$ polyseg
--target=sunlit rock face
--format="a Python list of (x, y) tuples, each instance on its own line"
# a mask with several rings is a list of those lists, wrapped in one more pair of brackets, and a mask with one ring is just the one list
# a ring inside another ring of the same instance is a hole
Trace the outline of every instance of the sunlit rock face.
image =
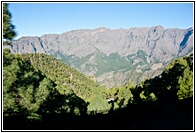
[(74, 67), (81, 72), (88, 76), (93, 76), (95, 80), (109, 88), (114, 86), (123, 85), (130, 80), (136, 84), (147, 78), (151, 78), (161, 73), (166, 65), (174, 59), (179, 58), (177, 57), (188, 55), (193, 52), (193, 28), (185, 29), (179, 29), (175, 28), (165, 29), (161, 26), (155, 26), (153, 27), (148, 27), (124, 29), (114, 29), (114, 30), (104, 27), (96, 29), (83, 29), (66, 32), (62, 34), (47, 34), (40, 37), (23, 37), (17, 40), (13, 41), (10, 48), (13, 53), (44, 53), (55, 57), (61, 60), (72, 67)]

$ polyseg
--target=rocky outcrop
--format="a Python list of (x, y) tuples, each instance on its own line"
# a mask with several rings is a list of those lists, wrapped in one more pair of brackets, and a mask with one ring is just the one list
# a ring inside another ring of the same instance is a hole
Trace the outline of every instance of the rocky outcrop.
[(10, 48), (13, 53), (45, 53), (54, 56), (87, 75), (96, 77), (97, 81), (109, 87), (118, 85), (122, 85), (128, 81), (132, 81), (138, 83), (143, 79), (153, 75), (154, 71), (159, 70), (164, 68), (164, 66), (172, 60), (180, 56), (184, 56), (192, 53), (193, 49), (193, 28), (185, 29), (176, 29), (178, 28), (165, 29), (161, 26), (155, 26), (153, 27), (141, 28), (119, 29), (112, 30), (108, 28), (104, 27), (96, 29), (86, 29), (76, 30), (68, 32), (61, 34), (50, 34), (44, 35), (40, 37), (23, 37), (17, 40), (13, 41)]

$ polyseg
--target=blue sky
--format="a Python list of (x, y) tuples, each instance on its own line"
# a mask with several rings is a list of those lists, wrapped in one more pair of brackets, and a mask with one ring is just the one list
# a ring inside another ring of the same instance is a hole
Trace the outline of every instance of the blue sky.
[(129, 2), (125, 3), (99, 3), (94, 2), (90, 3), (64, 3), (59, 3), (9, 3), (9, 9), (12, 14), (12, 23), (16, 26), (16, 30), (18, 35), (15, 39), (25, 36), (40, 36), (44, 34), (60, 34), (69, 31), (77, 29), (92, 29), (101, 27), (105, 27), (109, 28), (114, 29), (122, 28), (127, 29), (134, 27), (149, 27), (154, 26), (161, 25), (165, 28), (181, 28), (185, 29), (188, 28), (193, 27), (193, 3), (143, 3), (133, 3)]

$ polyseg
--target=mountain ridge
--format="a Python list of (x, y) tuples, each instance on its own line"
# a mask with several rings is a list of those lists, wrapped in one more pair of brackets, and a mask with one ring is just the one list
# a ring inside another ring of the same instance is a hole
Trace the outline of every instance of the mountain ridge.
[[(172, 28), (165, 29), (161, 26), (154, 26), (152, 27), (141, 28), (117, 29), (111, 30), (110, 28), (102, 27), (94, 29), (82, 29), (69, 31), (61, 34), (46, 34), (39, 37), (23, 37), (19, 39), (12, 42), (10, 47), (11, 53), (44, 53), (55, 57), (63, 61), (70, 66), (75, 68), (81, 72), (88, 76), (95, 76), (98, 82), (105, 85), (109, 88), (115, 86), (122, 85), (129, 81), (132, 81), (137, 84), (141, 81), (146, 78), (150, 78), (157, 75), (163, 70), (165, 65), (172, 61), (173, 59), (190, 54), (193, 50), (193, 28), (184, 29)], [(123, 75), (125, 77), (119, 80), (119, 75)], [(137, 75), (141, 75), (137, 78), (131, 76), (139, 76)], [(154, 76), (153, 73), (157, 73)]]

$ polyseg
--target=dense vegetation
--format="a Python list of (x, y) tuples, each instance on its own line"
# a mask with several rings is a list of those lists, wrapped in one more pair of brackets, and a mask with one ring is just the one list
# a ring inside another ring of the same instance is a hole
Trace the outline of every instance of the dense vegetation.
[(12, 24), (11, 17), (12, 17), (11, 13), (8, 8), (8, 4), (7, 3), (3, 3), (3, 44), (5, 45), (9, 45), (11, 40), (16, 36), (15, 26)]
[[(43, 75), (45, 75), (58, 85), (56, 87), (59, 92), (59, 93), (64, 94), (74, 93), (75, 94), (84, 100), (85, 100), (85, 102), (89, 103), (88, 110), (89, 111), (96, 110), (94, 109), (100, 110), (104, 110), (109, 109), (109, 105), (106, 101), (106, 97), (104, 97), (103, 92), (105, 92), (106, 88), (102, 87), (97, 83), (93, 81), (90, 77), (87, 77), (81, 73), (79, 73), (76, 69), (72, 68), (71, 68), (62, 62), (50, 56), (43, 54), (25, 54), (27, 55), (23, 55), (23, 58), (30, 61), (34, 67), (34, 68), (39, 70), (41, 71)], [(94, 101), (101, 102), (102, 104), (106, 103), (104, 107), (100, 106), (99, 108), (93, 106), (91, 102), (96, 102)], [(97, 96), (99, 97), (97, 100)]]
[[(136, 86), (133, 83), (129, 82), (124, 86), (120, 86), (109, 89), (102, 87), (92, 79), (80, 73), (75, 69), (68, 66), (62, 62), (50, 56), (43, 54), (23, 54), (25, 55), (12, 54), (9, 49), (3, 49), (3, 129), (18, 129), (22, 130), (26, 129), (30, 129), (34, 130), (39, 129), (87, 129), (108, 129), (112, 130), (119, 129), (135, 130), (142, 129), (162, 129), (189, 130), (193, 129), (193, 55), (178, 59), (173, 61), (168, 65), (163, 73), (153, 79), (147, 79)], [(4, 44), (9, 44), (9, 42), (15, 35), (14, 27), (11, 23), (11, 14), (7, 8), (7, 4), (3, 4), (3, 30)], [(112, 59), (116, 54), (112, 54), (108, 62), (112, 63), (115, 62), (121, 65), (115, 67), (122, 67), (122, 63)], [(107, 71), (107, 64), (103, 64), (104, 71)], [(145, 56), (141, 50), (137, 56)], [(128, 64), (127, 67), (132, 64)], [(131, 56), (129, 59), (132, 60)]]
[[(194, 97), (193, 96), (193, 55), (175, 60), (167, 66), (163, 73), (153, 79), (148, 79), (138, 85), (137, 86), (130, 82), (124, 86), (108, 89), (102, 87), (88, 77), (80, 73), (75, 69), (69, 67), (62, 62), (54, 58), (44, 54), (23, 54), (25, 55), (11, 54), (10, 49), (4, 49), (3, 54), (3, 111), (5, 122), (11, 118), (19, 117), (24, 119), (26, 121), (46, 121), (49, 117), (56, 116), (55, 119), (63, 119), (71, 116), (75, 116), (74, 119), (80, 117), (87, 119), (94, 115), (98, 116), (101, 114), (110, 115), (114, 112), (129, 108), (134, 106), (130, 111), (136, 110), (135, 105), (142, 105), (149, 102), (158, 102), (157, 107), (161, 106), (166, 102), (178, 101)], [(72, 125), (69, 126), (62, 129), (69, 129)], [(113, 116), (117, 118), (119, 114)], [(58, 117), (55, 115), (59, 114)]]
[(73, 92), (66, 88), (64, 90), (60, 89), (59, 85), (54, 82), (44, 75), (42, 73), (40, 70), (34, 68), (29, 61), (26, 60), (19, 55), (12, 55), (8, 49), (4, 49), (3, 58), (3, 108), (4, 116), (14, 116), (16, 115), (23, 116), (29, 119), (41, 119), (43, 113), (55, 113), (53, 112), (59, 113), (66, 112), (76, 114), (80, 114), (87, 111), (87, 106), (85, 102), (80, 98), (73, 93)]
[[(139, 83), (139, 82), (143, 76), (142, 77), (143, 73), (147, 70), (151, 70), (151, 66), (153, 63), (147, 61), (147, 55), (143, 50), (139, 50), (136, 54), (132, 54), (124, 57), (121, 56), (117, 53), (112, 53), (109, 55), (107, 55), (102, 52), (98, 50), (95, 52), (84, 57), (77, 57), (74, 55), (67, 55), (63, 54), (59, 51), (54, 54), (55, 55), (50, 54), (53, 56), (58, 59), (59, 59), (70, 66), (71, 66), (83, 73), (88, 73), (93, 72), (95, 77), (98, 77), (106, 73), (114, 72), (114, 74), (118, 73), (119, 72), (123, 74), (124, 75), (126, 75), (126, 72), (130, 71), (130, 77), (132, 82), (135, 83)], [(119, 86), (117, 85), (121, 82), (114, 78), (113, 77), (113, 81), (115, 85), (113, 86)], [(139, 65), (141, 73), (138, 74), (137, 70)], [(156, 59), (155, 59), (154, 63), (159, 63), (161, 62)], [(98, 83), (103, 84), (107, 81), (101, 81)], [(93, 56), (93, 60), (94, 61), (90, 62), (89, 61)], [(128, 77), (127, 81), (125, 79), (125, 83), (130, 80)], [(106, 86), (109, 88), (112, 86)], [(153, 73), (149, 74), (152, 75)], [(94, 65), (97, 64), (99, 65)]]

